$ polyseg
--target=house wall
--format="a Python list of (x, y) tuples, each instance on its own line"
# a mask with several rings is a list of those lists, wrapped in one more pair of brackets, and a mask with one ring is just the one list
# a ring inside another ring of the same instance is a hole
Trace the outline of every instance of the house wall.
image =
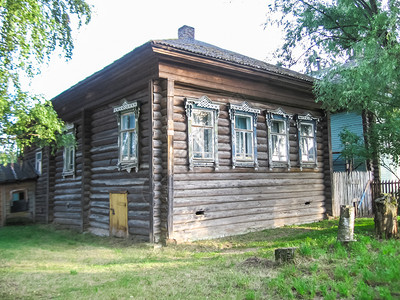
[(93, 233), (105, 235), (109, 235), (109, 193), (127, 191), (128, 195), (128, 224), (130, 237), (137, 240), (149, 241), (151, 232), (151, 221), (150, 214), (151, 208), (150, 173), (150, 139), (151, 141), (150, 114), (149, 87), (147, 87), (124, 97), (128, 102), (137, 100), (140, 104), (139, 131), (139, 172), (133, 170), (129, 173), (126, 171), (118, 171), (117, 167), (118, 157), (118, 129), (117, 120), (112, 108), (121, 104), (121, 99), (111, 102), (96, 109), (91, 113), (91, 124), (90, 157), (91, 168), (90, 191), (90, 200), (88, 216), (88, 230)]
[[(353, 112), (344, 112), (340, 113), (336, 113), (331, 115), (331, 125), (332, 145), (333, 171), (338, 172), (342, 171), (346, 171), (346, 161), (339, 155), (343, 148), (340, 137), (341, 132), (346, 129), (360, 137), (363, 142), (363, 123), (361, 115)], [(366, 171), (366, 165), (364, 161), (360, 160), (355, 160), (354, 166), (357, 171)]]
[[(4, 226), (6, 224), (7, 220), (17, 216), (26, 220), (35, 221), (35, 181), (23, 181), (25, 182), (4, 184), (0, 185), (0, 226)], [(22, 190), (26, 191), (26, 195), (27, 195), (29, 203), (29, 210), (26, 212), (15, 213), (11, 213), (11, 193), (18, 190)]]
[[(268, 164), (268, 152), (267, 129), (264, 111), (268, 109), (276, 109), (280, 107), (290, 114), (303, 113), (304, 110), (292, 107), (260, 102), (247, 97), (246, 101), (253, 107), (261, 109), (262, 113), (258, 116), (257, 125), (257, 141), (259, 169), (249, 168), (238, 168), (232, 169), (231, 156), (231, 139), (228, 103), (239, 104), (243, 102), (243, 98), (231, 95), (227, 96), (205, 91), (200, 91), (181, 86), (175, 86), (174, 111), (174, 163), (173, 234), (171, 238), (178, 240), (188, 240), (223, 236), (237, 234), (259, 229), (321, 220), (326, 209), (326, 182), (324, 148), (327, 149), (327, 142), (323, 136), (323, 130), (327, 126), (320, 111), (309, 111), (315, 116), (323, 119), (318, 125), (317, 139), (318, 155), (318, 169), (311, 168), (300, 171), (298, 154), (297, 131), (294, 121), (290, 124), (290, 158), (292, 166), (290, 171), (284, 168), (275, 168), (271, 171)], [(188, 171), (187, 134), (187, 123), (184, 102), (185, 97), (193, 97), (198, 98), (205, 94), (215, 103), (220, 104), (220, 113), (218, 121), (218, 151), (220, 166), (218, 171), (208, 167), (194, 167), (194, 171)], [(200, 211), (204, 211), (204, 215), (196, 215)]]
[(24, 163), (27, 163), (34, 167), (35, 167), (35, 156), (38, 151), (42, 151), (42, 169), (36, 181), (35, 196), (35, 222), (40, 223), (48, 223), (52, 221), (52, 212), (53, 206), (52, 202), (53, 196), (53, 190), (54, 186), (52, 183), (51, 179), (54, 173), (54, 168), (51, 162), (51, 151), (49, 147), (38, 148), (32, 147), (25, 151), (24, 156)]

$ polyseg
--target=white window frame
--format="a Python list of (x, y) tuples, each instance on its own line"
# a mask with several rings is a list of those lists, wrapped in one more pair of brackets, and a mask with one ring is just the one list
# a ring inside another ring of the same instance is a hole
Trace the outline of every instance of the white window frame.
[[(290, 144), (289, 139), (290, 123), (293, 115), (289, 115), (280, 108), (276, 110), (267, 111), (266, 116), (266, 123), (268, 130), (268, 147), (269, 169), (271, 170), (274, 168), (282, 167), (286, 167), (289, 171), (291, 167), (290, 154)], [(285, 138), (286, 146), (285, 144), (286, 154), (286, 160), (275, 160), (273, 156), (274, 150), (273, 140), (273, 136), (279, 136)], [(273, 122), (282, 122), (284, 127), (284, 133), (272, 133)]]
[(35, 152), (35, 169), (38, 175), (41, 175), (42, 173), (42, 161), (43, 157), (42, 154), (42, 150)]
[[(305, 115), (297, 115), (296, 120), (298, 131), (298, 140), (299, 158), (300, 170), (303, 170), (303, 168), (313, 168), (317, 169), (317, 128), (318, 118), (314, 117), (309, 113)], [(308, 139), (312, 139), (312, 149), (314, 158), (311, 160), (303, 160), (303, 144), (302, 142), (304, 138)], [(307, 125), (312, 126), (312, 135), (304, 136), (301, 131), (301, 125)]]
[[(118, 161), (117, 166), (119, 171), (124, 170), (130, 173), (133, 168), (137, 173), (139, 169), (139, 121), (140, 109), (139, 105), (137, 101), (129, 102), (124, 98), (121, 105), (113, 108), (113, 112), (116, 114), (118, 125)], [(135, 152), (137, 154), (131, 157), (129, 154), (130, 159), (123, 159), (123, 153), (122, 149), (123, 145), (123, 140), (122, 135), (127, 132), (135, 132)], [(123, 116), (128, 115), (133, 114), (135, 118), (135, 128), (123, 129), (122, 126), (122, 120)]]
[[(241, 167), (254, 167), (256, 170), (259, 167), (257, 154), (257, 131), (256, 133), (258, 115), (262, 112), (258, 109), (250, 107), (248, 103), (245, 100), (241, 105), (233, 104), (229, 104), (229, 113), (231, 124), (231, 136), (232, 158), (232, 168)], [(247, 157), (242, 155), (236, 151), (237, 142), (236, 135), (238, 132), (245, 133), (250, 133), (251, 135), (252, 150), (251, 157)], [(242, 129), (236, 128), (236, 117), (246, 117), (251, 118), (251, 129)]]
[(67, 123), (65, 127), (65, 131), (67, 135), (71, 135), (71, 138), (68, 137), (69, 141), (69, 144), (64, 146), (63, 153), (63, 171), (62, 175), (64, 179), (66, 177), (69, 176), (74, 176), (75, 174), (75, 158), (76, 160), (75, 153), (76, 155), (75, 150), (76, 146), (75, 141), (75, 135), (76, 133), (74, 124)]
[[(187, 119), (188, 129), (188, 161), (190, 170), (197, 166), (201, 167), (212, 166), (217, 170), (219, 168), (218, 151), (218, 120), (219, 112), (220, 108), (218, 104), (214, 104), (207, 96), (203, 96), (198, 99), (192, 98), (186, 98), (185, 105)], [(212, 153), (211, 157), (200, 157), (195, 157), (194, 150), (194, 144), (193, 127), (201, 128), (200, 127), (211, 129), (211, 142), (213, 143), (212, 147)], [(210, 126), (200, 126), (193, 123), (193, 119), (194, 114), (202, 112), (211, 113), (212, 125)]]

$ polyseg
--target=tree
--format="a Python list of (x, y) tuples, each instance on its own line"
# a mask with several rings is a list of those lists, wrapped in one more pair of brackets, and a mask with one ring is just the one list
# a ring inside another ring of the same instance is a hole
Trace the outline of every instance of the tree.
[(27, 147), (33, 145), (44, 146), (63, 141), (62, 134), (63, 122), (59, 119), (49, 100), (30, 94), (21, 88), (21, 77), (31, 78), (40, 72), (40, 66), (49, 61), (50, 55), (57, 49), (61, 49), (65, 59), (71, 58), (73, 48), (72, 29), (74, 23), (79, 28), (83, 23), (87, 24), (90, 20), (91, 14), (91, 7), (83, 0), (0, 0), (0, 130), (1, 148), (0, 161), (4, 162), (13, 158), (16, 152), (20, 153)]
[[(290, 67), (297, 63), (303, 63), (305, 71), (319, 75), (314, 86), (316, 101), (322, 102), (324, 108), (333, 112), (343, 110), (367, 113), (369, 124), (366, 136), (368, 151), (364, 151), (366, 158), (377, 158), (378, 154), (389, 156), (398, 164), (400, 155), (400, 0), (377, 1), (373, 0), (275, 0), (269, 7), (269, 17), (267, 24), (278, 24), (284, 28), (285, 34), (283, 47), (276, 52), (282, 65)], [(315, 73), (316, 68), (319, 72)]]

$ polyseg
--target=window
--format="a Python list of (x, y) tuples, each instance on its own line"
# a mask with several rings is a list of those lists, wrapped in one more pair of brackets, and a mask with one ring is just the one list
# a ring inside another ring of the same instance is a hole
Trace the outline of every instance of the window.
[(42, 151), (38, 151), (37, 153), (36, 151), (35, 158), (35, 169), (38, 175), (41, 175), (42, 171)]
[(311, 114), (308, 114), (304, 116), (297, 116), (298, 137), (299, 149), (299, 154), (300, 168), (307, 167), (312, 167), (317, 168), (317, 157), (316, 130), (316, 126), (318, 119), (311, 116)]
[(232, 164), (233, 168), (238, 167), (251, 167), (258, 168), (257, 151), (257, 145), (256, 132), (257, 118), (260, 111), (259, 109), (255, 109), (250, 107), (247, 102), (244, 102), (240, 105), (230, 104), (229, 112), (231, 121), (232, 159)]
[(186, 103), (185, 105), (188, 123), (188, 144), (189, 152), (188, 150), (189, 168), (192, 170), (194, 166), (214, 166), (217, 170), (219, 166), (218, 157), (218, 141), (217, 137), (218, 131), (218, 125), (219, 105), (213, 104), (207, 96), (204, 96), (199, 99), (186, 99)]
[(279, 108), (278, 110), (272, 111), (267, 112), (266, 121), (267, 121), (268, 135), (269, 157), (269, 167), (271, 171), (273, 167), (287, 167), (290, 171), (290, 151), (289, 138), (290, 120), (292, 117)]
[(119, 134), (118, 137), (118, 143), (119, 153), (118, 166), (117, 164), (119, 170), (126, 170), (130, 173), (133, 168), (137, 173), (139, 166), (138, 129), (138, 121), (140, 109), (137, 102), (132, 102), (128, 103), (124, 98), (122, 106), (115, 107), (113, 111), (117, 114)]
[(65, 130), (66, 132), (66, 145), (64, 146), (63, 155), (63, 171), (62, 176), (64, 177), (69, 176), (73, 176), (75, 171), (75, 149), (76, 145), (75, 136), (75, 129), (74, 124), (66, 124)]
[(26, 198), (26, 191), (24, 190), (18, 190), (14, 191), (11, 191), (11, 195), (10, 212), (12, 213), (21, 212), (29, 210), (29, 207), (28, 202)]

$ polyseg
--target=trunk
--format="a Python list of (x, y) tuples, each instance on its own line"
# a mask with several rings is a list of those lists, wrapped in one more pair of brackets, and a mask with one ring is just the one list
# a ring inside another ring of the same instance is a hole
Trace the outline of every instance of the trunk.
[(375, 230), (378, 237), (388, 239), (397, 237), (398, 232), (397, 213), (397, 199), (390, 195), (391, 194), (387, 194), (375, 200), (375, 207), (376, 207), (374, 220), (375, 224)]
[(295, 252), (297, 248), (295, 247), (291, 247), (287, 248), (281, 248), (275, 249), (275, 261), (281, 263), (293, 263), (294, 261)]
[(355, 217), (354, 208), (355, 207), (351, 206), (342, 205), (340, 208), (340, 217), (338, 229), (338, 238), (337, 236), (338, 241), (343, 242), (349, 242), (354, 241), (354, 221)]

